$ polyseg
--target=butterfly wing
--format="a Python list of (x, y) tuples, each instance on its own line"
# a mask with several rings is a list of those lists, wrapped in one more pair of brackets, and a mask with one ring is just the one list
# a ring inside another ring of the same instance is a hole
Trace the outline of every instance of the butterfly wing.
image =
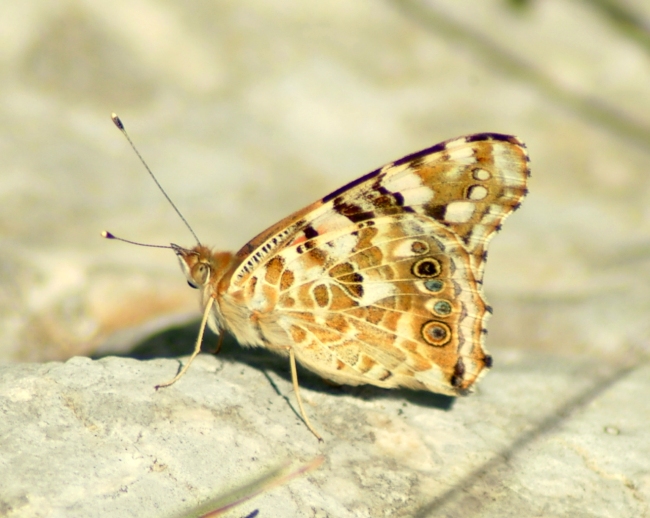
[(505, 219), (520, 203), (527, 191), (528, 159), (523, 144), (514, 137), (496, 134), (478, 134), (451, 140), (393, 162), (354, 181), (263, 232), (237, 253), (238, 262), (227, 277), (228, 287), (219, 303), (226, 308), (246, 306), (248, 321), (240, 316), (225, 319), (230, 329), (243, 342), (255, 345), (292, 347), (300, 363), (325, 377), (346, 384), (370, 383), (384, 387), (405, 386), (449, 394), (466, 393), (490, 361), (483, 348), (484, 327), (489, 314), (481, 289), (486, 245)]

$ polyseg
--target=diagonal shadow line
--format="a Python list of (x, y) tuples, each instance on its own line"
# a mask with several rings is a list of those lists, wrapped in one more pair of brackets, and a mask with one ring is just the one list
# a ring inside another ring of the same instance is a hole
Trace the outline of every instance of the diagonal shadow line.
[(647, 52), (650, 51), (650, 27), (643, 17), (640, 12), (633, 11), (632, 6), (627, 6), (618, 0), (581, 0), (586, 4), (587, 8), (592, 9), (597, 12), (611, 24), (623, 36), (638, 44)]
[(261, 372), (267, 380), (278, 396), (285, 400), (286, 404), (300, 421), (304, 422), (304, 420), (297, 409), (294, 406), (288, 396), (282, 393), (272, 378), (268, 373), (266, 369), (263, 369)]
[(492, 459), (470, 473), (451, 488), (429, 503), (422, 506), (413, 514), (413, 518), (425, 518), (431, 516), (433, 512), (440, 511), (459, 494), (466, 494), (471, 487), (490, 472), (505, 464), (521, 450), (534, 441), (555, 428), (567, 419), (574, 413), (587, 405), (612, 386), (638, 368), (644, 366), (647, 361), (642, 361), (639, 356), (632, 361), (621, 366), (613, 372), (599, 377), (590, 387), (570, 399), (564, 404), (541, 421), (536, 427), (520, 436), (506, 448), (497, 453)]
[(502, 74), (534, 88), (558, 104), (563, 106), (585, 120), (598, 125), (612, 134), (616, 138), (622, 138), (646, 150), (650, 144), (650, 128), (646, 124), (627, 115), (621, 110), (608, 104), (602, 99), (591, 97), (579, 91), (572, 91), (556, 82), (539, 68), (519, 57), (511, 51), (498, 45), (494, 41), (470, 28), (455, 21), (441, 11), (434, 9), (432, 2), (425, 3), (420, 0), (389, 0), (393, 5), (406, 16), (426, 29), (451, 41), (470, 49), (486, 65)]

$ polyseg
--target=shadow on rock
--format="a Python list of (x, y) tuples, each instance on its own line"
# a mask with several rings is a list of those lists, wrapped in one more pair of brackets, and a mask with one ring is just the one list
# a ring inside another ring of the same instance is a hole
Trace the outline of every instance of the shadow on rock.
[[(310, 390), (337, 396), (352, 396), (367, 400), (388, 399), (403, 400), (420, 407), (426, 407), (450, 410), (456, 398), (426, 391), (419, 391), (407, 389), (385, 389), (371, 385), (351, 386), (335, 384), (298, 365), (298, 374), (300, 386)], [(126, 357), (142, 360), (161, 358), (173, 358), (190, 355), (193, 351), (195, 341), (199, 331), (199, 321), (189, 324), (170, 328), (152, 335), (137, 343), (127, 351), (120, 353), (111, 353), (93, 357), (95, 359), (108, 355)], [(225, 362), (245, 364), (264, 373), (273, 385), (272, 381), (266, 372), (270, 371), (291, 383), (290, 367), (288, 359), (261, 347), (241, 347), (233, 337), (226, 333), (218, 358)], [(202, 353), (214, 354), (219, 340), (211, 331), (206, 331), (202, 346)]]

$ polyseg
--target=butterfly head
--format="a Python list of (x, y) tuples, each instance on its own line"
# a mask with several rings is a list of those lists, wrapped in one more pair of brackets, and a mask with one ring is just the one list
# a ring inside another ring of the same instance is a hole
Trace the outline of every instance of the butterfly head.
[(197, 289), (203, 288), (209, 284), (214, 284), (220, 279), (232, 260), (232, 254), (228, 253), (213, 253), (209, 248), (202, 245), (198, 245), (191, 249), (187, 249), (174, 244), (170, 244), (179, 259), (179, 262), (190, 287)]

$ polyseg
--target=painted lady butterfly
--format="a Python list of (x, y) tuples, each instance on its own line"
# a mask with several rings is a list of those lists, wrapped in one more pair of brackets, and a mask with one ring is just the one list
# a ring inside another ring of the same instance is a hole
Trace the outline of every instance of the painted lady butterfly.
[(523, 143), (515, 137), (490, 132), (454, 138), (400, 159), (353, 181), (274, 225), (250, 241), (238, 253), (216, 252), (201, 244), (189, 249), (171, 244), (191, 287), (200, 289), (204, 315), (194, 353), (176, 377), (162, 386), (171, 385), (184, 374), (200, 349), (205, 323), (218, 334), (226, 329), (244, 346), (264, 347), (289, 356), (294, 387), (302, 417), (310, 430), (320, 439), (307, 417), (300, 399), (295, 362), (338, 384), (370, 384), (385, 388), (406, 387), (456, 396), (466, 394), (492, 362), (483, 345), (490, 308), (483, 297), (482, 286), (487, 244), (509, 214), (518, 208), (525, 195), (530, 163)]

